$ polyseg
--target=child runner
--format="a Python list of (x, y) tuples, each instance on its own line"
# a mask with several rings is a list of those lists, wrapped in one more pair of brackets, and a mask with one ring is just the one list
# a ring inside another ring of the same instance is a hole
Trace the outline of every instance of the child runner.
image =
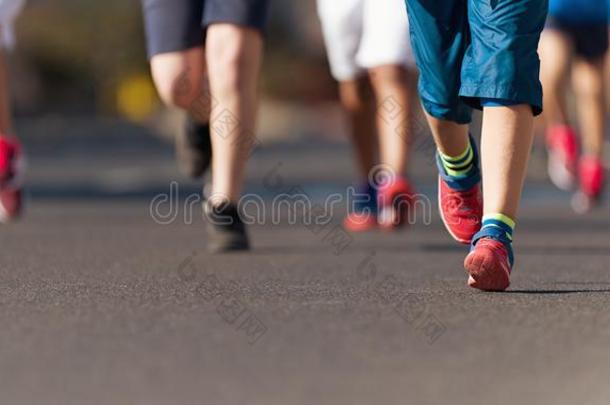
[[(349, 119), (351, 133), (360, 171), (359, 196), (344, 222), (346, 229), (353, 231), (365, 231), (378, 225), (385, 229), (393, 229), (407, 222), (408, 212), (414, 193), (413, 187), (403, 175), (406, 171), (410, 131), (412, 90), (415, 74), (411, 61), (407, 17), (401, 0), (318, 0), (318, 11), (322, 24), (332, 75), (339, 81), (340, 99)], [(374, 167), (379, 161), (383, 178), (373, 185)], [(389, 118), (376, 108), (386, 105), (393, 107), (393, 112)], [(376, 132), (379, 136), (380, 160), (376, 159)]]
[[(254, 140), (258, 96), (257, 88), (263, 49), (263, 32), (267, 11), (267, 0), (142, 0), (152, 75), (161, 97), (167, 104), (179, 107), (191, 114), (186, 131), (177, 139), (179, 159), (190, 175), (201, 176), (211, 160), (212, 169), (212, 195), (203, 206), (209, 222), (210, 243), (207, 247), (213, 252), (249, 249), (249, 243), (244, 224), (237, 209), (246, 165)], [(208, 79), (210, 92), (206, 91)], [(212, 149), (215, 156), (211, 159)]]
[[(406, 0), (411, 28), (411, 40), (420, 74), (419, 91), (438, 150), (437, 157), (439, 172), (439, 203), (441, 216), (450, 234), (459, 242), (472, 244), (464, 263), (471, 287), (491, 291), (501, 291), (507, 289), (514, 262), (512, 243), (512, 235), (532, 143), (534, 116), (542, 112), (542, 87), (539, 81), (540, 65), (537, 48), (548, 10), (547, 0)], [(481, 172), (475, 142), (468, 136), (468, 124), (471, 120), (471, 108), (483, 109)]]
[[(542, 79), (545, 90), (545, 116), (547, 128), (546, 137), (549, 154), (548, 175), (558, 187), (565, 190), (572, 190), (578, 183), (579, 189), (573, 199), (573, 206), (577, 212), (585, 212), (598, 202), (602, 194), (604, 179), (604, 170), (602, 161), (606, 124), (604, 73), (605, 56), (608, 49), (608, 16), (607, 2), (600, 0), (550, 0), (549, 17), (541, 39), (540, 48), (542, 63)], [(578, 110), (582, 147), (579, 149), (576, 133), (568, 114), (567, 93), (571, 75)]]
[(22, 187), (21, 183), (24, 167), (23, 153), (19, 142), (14, 133), (11, 115), (9, 92), (8, 66), (6, 60), (5, 50), (11, 48), (14, 44), (13, 22), (23, 7), (25, 0), (0, 0), (0, 133), (0, 222), (7, 222), (15, 218), (21, 213), (22, 205)]

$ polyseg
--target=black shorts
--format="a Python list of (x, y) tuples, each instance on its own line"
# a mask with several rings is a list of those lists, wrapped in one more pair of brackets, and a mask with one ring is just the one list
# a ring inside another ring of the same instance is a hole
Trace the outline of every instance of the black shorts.
[(551, 16), (547, 19), (546, 28), (557, 30), (567, 35), (573, 41), (575, 53), (579, 56), (590, 61), (595, 61), (604, 57), (609, 47), (608, 24), (604, 23), (599, 23), (577, 24), (565, 21), (556, 17)]
[(182, 51), (203, 45), (205, 30), (211, 24), (224, 22), (256, 29), (263, 31), (267, 20), (267, 12), (269, 0), (142, 0), (149, 57), (164, 53)]

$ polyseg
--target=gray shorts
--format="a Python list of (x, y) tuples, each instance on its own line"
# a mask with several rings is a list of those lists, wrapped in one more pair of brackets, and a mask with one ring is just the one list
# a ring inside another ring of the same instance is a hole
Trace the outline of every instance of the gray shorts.
[(182, 51), (203, 45), (205, 30), (211, 24), (224, 22), (256, 29), (263, 32), (267, 18), (267, 12), (269, 0), (142, 0), (149, 58), (158, 54)]

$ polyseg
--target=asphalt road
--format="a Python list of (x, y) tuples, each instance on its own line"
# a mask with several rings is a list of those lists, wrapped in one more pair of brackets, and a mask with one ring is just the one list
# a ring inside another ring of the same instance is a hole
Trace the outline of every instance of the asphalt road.
[[(610, 209), (606, 208), (586, 217), (573, 217), (561, 194), (539, 182), (529, 186), (516, 238), (517, 264), (510, 292), (498, 295), (468, 290), (461, 264), (466, 251), (448, 238), (433, 211), (431, 224), (422, 219), (399, 234), (372, 233), (347, 239), (335, 229), (340, 213), (327, 228), (315, 229), (302, 224), (268, 223), (251, 228), (255, 249), (251, 254), (209, 256), (204, 253), (205, 234), (196, 214), (191, 224), (185, 224), (181, 214), (171, 225), (158, 225), (148, 211), (152, 196), (169, 188), (172, 177), (171, 153), (161, 146), (148, 158), (109, 157), (98, 151), (83, 165), (76, 156), (57, 159), (34, 149), (29, 212), (22, 222), (0, 228), (0, 404), (204, 404), (208, 405), (393, 404), (568, 404), (607, 405), (610, 401)], [(276, 147), (254, 156), (248, 190), (261, 192), (267, 202), (275, 191), (264, 181), (278, 162), (284, 162), (281, 181), (301, 187), (317, 197), (349, 181), (349, 160), (344, 146), (330, 144), (323, 148)], [(431, 168), (422, 164), (418, 184), (425, 193), (433, 190)], [(295, 156), (311, 161), (335, 154), (331, 170), (303, 164)], [(183, 182), (181, 199), (198, 187)], [(115, 185), (128, 172), (132, 183)]]

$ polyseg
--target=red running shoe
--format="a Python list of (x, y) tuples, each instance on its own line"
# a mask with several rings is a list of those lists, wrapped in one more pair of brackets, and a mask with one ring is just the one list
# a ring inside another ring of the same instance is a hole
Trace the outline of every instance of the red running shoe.
[(581, 158), (579, 166), (579, 191), (576, 192), (572, 200), (572, 206), (577, 213), (582, 214), (589, 212), (592, 209), (600, 202), (604, 187), (605, 177), (604, 169), (602, 161), (597, 157), (590, 156)]
[(575, 131), (569, 126), (555, 126), (548, 129), (546, 135), (546, 139), (548, 154), (548, 173), (551, 180), (555, 186), (562, 190), (570, 191), (575, 187), (578, 158), (579, 153), (577, 137)]
[(480, 185), (481, 177), (478, 160), (478, 152), (474, 140), (470, 137), (470, 142), (474, 153), (473, 166), (466, 175), (457, 177), (448, 175), (443, 167), (442, 160), (437, 152), (436, 158), (439, 175), (438, 198), (440, 215), (447, 230), (456, 241), (465, 244), (469, 244), (476, 233), (480, 230), (483, 210), (483, 203)]
[(504, 291), (510, 286), (510, 276), (512, 268), (512, 253), (510, 249), (506, 244), (494, 239), (487, 237), (483, 237), (475, 243), (471, 251), (466, 258), (464, 264), (465, 269), (469, 276), (468, 285), (473, 288), (479, 289), (485, 291)]
[(414, 189), (408, 180), (402, 177), (397, 177), (392, 180), (391, 184), (383, 185), (378, 191), (378, 223), (381, 229), (390, 231), (398, 229), (409, 224), (415, 208), (415, 202), (417, 201), (416, 194)]
[(22, 181), (25, 164), (21, 146), (17, 139), (0, 136), (0, 223), (6, 223), (16, 218), (21, 214), (23, 202), (22, 189)]
[(474, 235), (480, 230), (483, 209), (483, 205), (480, 184), (478, 184), (471, 188), (465, 191), (456, 190), (452, 188), (441, 178), (439, 178), (439, 208), (441, 217), (447, 230), (456, 241), (465, 244), (470, 244)]

